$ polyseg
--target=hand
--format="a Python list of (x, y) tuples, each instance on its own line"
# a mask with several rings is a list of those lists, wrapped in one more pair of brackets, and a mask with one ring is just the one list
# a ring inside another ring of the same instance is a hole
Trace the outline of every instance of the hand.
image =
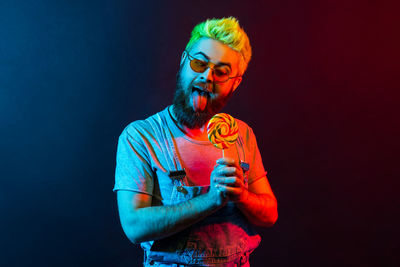
[(215, 167), (211, 174), (210, 181), (211, 190), (214, 188), (221, 192), (223, 197), (227, 201), (238, 202), (242, 201), (247, 198), (248, 192), (244, 185), (243, 173), (242, 169), (237, 162), (230, 158), (222, 158), (217, 160)]
[(210, 179), (210, 188), (209, 193), (211, 197), (211, 200), (216, 200), (218, 206), (224, 206), (228, 200), (227, 199), (224, 195), (224, 194), (221, 190), (218, 183), (216, 182), (216, 178), (217, 178), (219, 174), (217, 169), (215, 166), (214, 169), (211, 174)]

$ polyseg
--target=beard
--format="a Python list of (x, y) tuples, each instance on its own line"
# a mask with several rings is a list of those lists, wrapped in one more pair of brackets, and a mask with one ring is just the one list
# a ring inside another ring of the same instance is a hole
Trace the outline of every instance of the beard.
[(181, 74), (181, 69), (178, 70), (177, 77), (177, 82), (176, 89), (173, 102), (173, 111), (177, 118), (178, 122), (191, 129), (197, 128), (201, 128), (206, 123), (225, 106), (226, 103), (233, 91), (232, 89), (228, 96), (223, 99), (214, 99), (211, 97), (212, 93), (207, 93), (207, 101), (205, 109), (202, 111), (194, 111), (190, 104), (192, 92), (194, 84), (198, 85), (200, 83), (195, 83), (191, 82), (187, 88), (183, 88)]

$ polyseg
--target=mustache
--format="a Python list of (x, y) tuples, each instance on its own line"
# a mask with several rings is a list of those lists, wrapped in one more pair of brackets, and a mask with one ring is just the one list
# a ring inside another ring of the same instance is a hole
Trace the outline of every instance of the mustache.
[(193, 87), (197, 89), (205, 92), (209, 94), (213, 92), (212, 84), (203, 82), (195, 82), (197, 83), (193, 83), (192, 86)]

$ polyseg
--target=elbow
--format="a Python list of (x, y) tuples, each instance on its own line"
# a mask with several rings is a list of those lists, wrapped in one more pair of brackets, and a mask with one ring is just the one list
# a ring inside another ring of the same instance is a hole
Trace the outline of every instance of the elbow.
[(271, 227), (275, 224), (278, 219), (278, 213), (277, 202), (275, 198), (274, 197), (274, 201), (271, 203), (273, 203), (270, 208), (270, 212), (267, 214), (270, 216), (267, 216), (268, 220), (267, 219), (266, 227)]
[(272, 227), (276, 222), (278, 218), (278, 214), (277, 207), (275, 206), (273, 207), (271, 207), (267, 213), (261, 220), (256, 223), (256, 225), (263, 227)]
[(275, 224), (278, 219), (278, 214), (277, 203), (275, 199), (275, 206), (274, 204), (272, 208), (271, 206), (271, 210), (268, 217), (268, 222), (266, 227), (271, 227)]
[(254, 224), (261, 227), (272, 227), (276, 222), (278, 218), (277, 212), (276, 214), (272, 215), (265, 216), (263, 219), (256, 221), (253, 222), (253, 224)]
[(276, 222), (278, 218), (278, 213), (276, 210), (274, 213), (267, 217), (269, 218), (267, 219), (264, 226), (267, 227), (272, 227)]
[(125, 230), (125, 234), (127, 238), (128, 238), (131, 243), (135, 244), (139, 244), (141, 243), (140, 238), (133, 234), (127, 233)]
[(130, 218), (130, 220), (125, 220), (121, 221), (122, 228), (126, 236), (132, 244), (139, 244), (142, 242), (146, 241), (144, 235), (144, 231), (142, 230), (137, 222), (137, 220), (133, 218)]
[(129, 229), (124, 228), (124, 231), (126, 236), (129, 240), (131, 243), (135, 244), (139, 244), (145, 241), (146, 241), (143, 235), (139, 234), (142, 232), (138, 230), (140, 229), (136, 229), (133, 227), (129, 227)]

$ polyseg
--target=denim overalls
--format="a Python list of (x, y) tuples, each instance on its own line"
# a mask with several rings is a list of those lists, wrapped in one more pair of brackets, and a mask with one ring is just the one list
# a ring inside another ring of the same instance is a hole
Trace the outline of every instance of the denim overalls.
[[(234, 203), (228, 203), (226, 206), (197, 223), (176, 234), (163, 239), (142, 243), (141, 245), (144, 250), (144, 266), (249, 266), (248, 262), (249, 254), (259, 245), (261, 238), (254, 230), (250, 224)], [(164, 157), (163, 161), (165, 166), (153, 166), (154, 176), (154, 196), (162, 196), (158, 198), (153, 196), (153, 203), (159, 201), (156, 205), (174, 205), (205, 193), (209, 190), (209, 186), (187, 186), (187, 176), (181, 172), (183, 169), (176, 150), (176, 144), (171, 131), (164, 117), (157, 115), (148, 119)], [(244, 150), (237, 149), (240, 159), (245, 159)], [(238, 142), (239, 146), (243, 146), (243, 140), (239, 134)], [(245, 172), (245, 182), (247, 187), (247, 172)]]

